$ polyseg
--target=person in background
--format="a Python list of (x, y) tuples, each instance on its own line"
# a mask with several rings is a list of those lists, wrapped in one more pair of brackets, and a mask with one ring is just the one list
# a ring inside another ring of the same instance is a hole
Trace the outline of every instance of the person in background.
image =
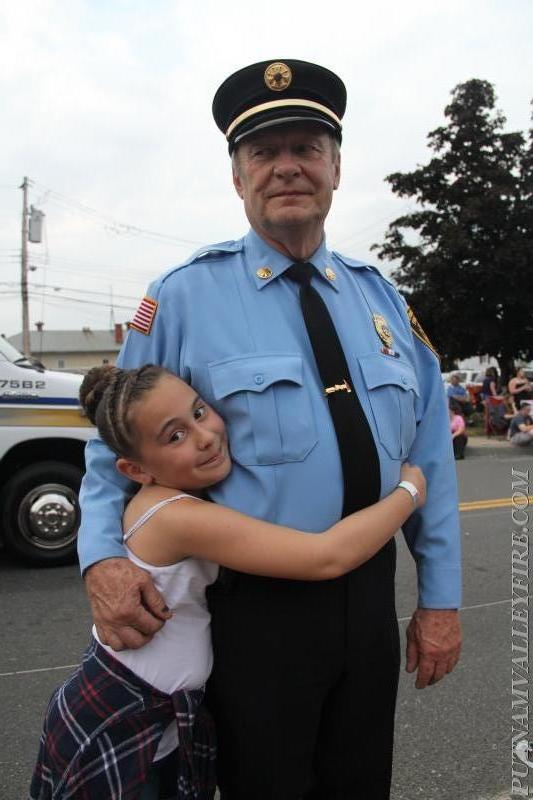
[(502, 435), (509, 431), (510, 422), (518, 413), (512, 395), (506, 392), (500, 402), (489, 403), (488, 408), (489, 423), (491, 431), (498, 435)]
[(533, 386), (527, 377), (523, 367), (520, 367), (515, 370), (515, 375), (510, 380), (508, 386), (508, 391), (512, 396), (516, 407), (520, 409), (522, 401), (533, 399)]
[(509, 439), (512, 445), (517, 446), (528, 446), (533, 444), (533, 421), (531, 404), (527, 401), (523, 401), (518, 415), (511, 420), (509, 431)]
[(457, 373), (453, 373), (450, 378), (450, 384), (447, 388), (447, 395), (450, 407), (455, 407), (461, 415), (468, 417), (473, 413), (473, 408), (467, 389), (460, 384), (460, 375)]
[(453, 448), (455, 460), (463, 460), (464, 458), (465, 449), (468, 439), (466, 433), (466, 429), (464, 417), (453, 408), (451, 403), (449, 408), (450, 428), (452, 438)]
[(480, 394), (482, 399), (493, 396), (498, 396), (498, 374), (495, 367), (487, 367)]
[(519, 411), (516, 405), (513, 395), (508, 391), (504, 393), (503, 397), (504, 417), (510, 421), (511, 419), (519, 413)]

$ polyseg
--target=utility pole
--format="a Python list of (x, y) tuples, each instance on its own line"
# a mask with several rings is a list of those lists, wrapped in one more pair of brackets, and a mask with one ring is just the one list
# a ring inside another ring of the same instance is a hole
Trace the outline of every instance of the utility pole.
[(21, 288), (22, 310), (22, 346), (24, 355), (29, 357), (31, 354), (29, 324), (28, 291), (28, 210), (27, 206), (28, 194), (28, 178), (24, 177), (23, 183), (20, 187), (23, 191), (22, 233), (21, 252)]
[(114, 315), (114, 310), (113, 289), (113, 285), (110, 285), (110, 330), (114, 329), (115, 320)]

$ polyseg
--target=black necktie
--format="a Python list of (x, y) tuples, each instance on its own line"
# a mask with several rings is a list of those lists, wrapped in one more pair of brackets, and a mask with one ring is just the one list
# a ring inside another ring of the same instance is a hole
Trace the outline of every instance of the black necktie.
[(299, 284), (299, 297), (304, 320), (327, 398), (340, 452), (344, 483), (343, 516), (366, 507), (380, 499), (380, 464), (373, 436), (353, 384), (344, 352), (329, 312), (319, 293), (311, 285), (311, 278), (314, 272), (313, 264), (298, 262), (287, 269), (285, 274)]

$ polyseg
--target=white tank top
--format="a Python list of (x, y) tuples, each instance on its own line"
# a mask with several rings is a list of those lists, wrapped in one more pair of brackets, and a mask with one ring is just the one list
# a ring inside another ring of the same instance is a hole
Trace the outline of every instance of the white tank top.
[[(165, 598), (167, 604), (173, 615), (145, 646), (134, 650), (116, 651), (100, 642), (94, 625), (92, 632), (101, 645), (115, 658), (152, 686), (168, 694), (181, 689), (194, 689), (203, 687), (211, 672), (213, 660), (210, 631), (210, 615), (206, 605), (205, 588), (217, 579), (219, 566), (209, 561), (189, 558), (168, 566), (153, 566), (139, 558), (126, 546), (128, 557), (132, 562), (149, 572), (157, 588)], [(178, 743), (177, 725), (174, 721), (165, 730), (154, 759), (159, 760), (175, 749)], [(124, 543), (163, 506), (191, 495), (179, 494), (158, 503), (146, 511), (124, 535)]]

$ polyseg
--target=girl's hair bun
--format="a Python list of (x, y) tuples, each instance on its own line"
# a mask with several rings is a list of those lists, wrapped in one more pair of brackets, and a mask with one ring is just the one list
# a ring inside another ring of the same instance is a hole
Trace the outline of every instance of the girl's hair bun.
[(80, 387), (79, 396), (81, 405), (86, 415), (92, 424), (96, 424), (96, 415), (99, 404), (106, 390), (115, 383), (121, 371), (119, 368), (109, 365), (104, 365), (91, 368), (85, 376)]

